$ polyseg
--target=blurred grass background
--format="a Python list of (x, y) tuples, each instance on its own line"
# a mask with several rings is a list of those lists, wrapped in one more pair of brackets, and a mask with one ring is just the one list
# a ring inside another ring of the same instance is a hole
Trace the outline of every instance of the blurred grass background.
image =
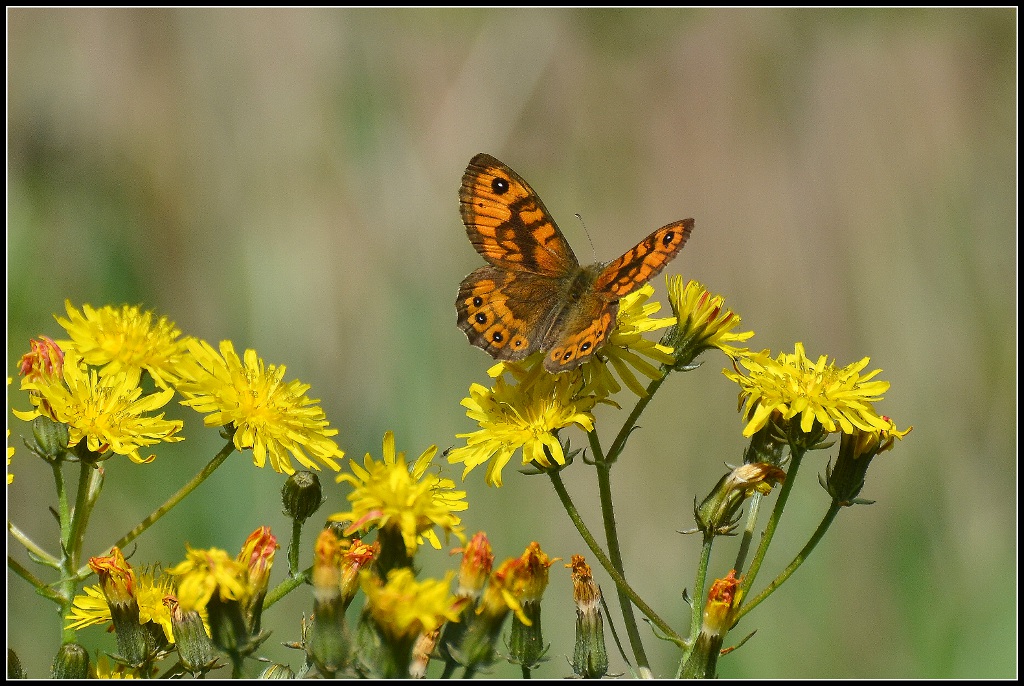
[[(730, 644), (756, 628), (754, 639), (719, 663), (724, 677), (1013, 677), (1016, 673), (1016, 10), (82, 10), (8, 9), (8, 375), (34, 335), (64, 336), (52, 318), (64, 305), (142, 304), (210, 342), (229, 339), (312, 385), (350, 458), (379, 453), (382, 433), (390, 428), (410, 456), (474, 428), (458, 402), (492, 362), (455, 327), (454, 295), (463, 276), (483, 262), (465, 239), (456, 192), (469, 157), (486, 150), (512, 166), (538, 190), (583, 262), (611, 259), (669, 220), (696, 217), (694, 237), (668, 271), (704, 281), (756, 332), (750, 347), (792, 352), (795, 341), (844, 365), (866, 356), (893, 386), (877, 408), (914, 433), (873, 464), (863, 496), (879, 502), (845, 511), (806, 565), (730, 635)], [(674, 532), (692, 526), (692, 498), (704, 495), (744, 447), (734, 388), (720, 373), (725, 358), (708, 354), (704, 368), (667, 383), (645, 416), (613, 478), (628, 572), (643, 596), (674, 626), (686, 624), (681, 590), (692, 585), (700, 541)], [(250, 454), (235, 456), (190, 499), (139, 539), (134, 563), (180, 561), (185, 544), (236, 551), (250, 530), (268, 523), (286, 543), (277, 473), (253, 468)], [(466, 531), (487, 530), (499, 559), (518, 554), (533, 539), (554, 557), (587, 552), (545, 479), (520, 477), (510, 466), (502, 490), (484, 486), (482, 469), (467, 477)], [(108, 460), (106, 489), (91, 524), (86, 553), (99, 554), (210, 460), (221, 440), (178, 407), (188, 441), (164, 448), (150, 466)], [(33, 677), (46, 676), (59, 640), (59, 621), (46, 602), (8, 574), (8, 639)], [(55, 503), (50, 472), (19, 446), (26, 426), (9, 415), (16, 481), (8, 490), (8, 517), (54, 552), (56, 528), (44, 509)], [(765, 584), (803, 544), (828, 504), (814, 477), (828, 460), (822, 453), (807, 463), (762, 576)], [(552, 658), (537, 675), (568, 675), (574, 619), (568, 570), (553, 566), (544, 620)], [(300, 590), (267, 612), (268, 656), (298, 665), (301, 657), (278, 644), (298, 638), (298, 615), (311, 610), (310, 594)], [(591, 527), (599, 528), (595, 480), (580, 462), (564, 476)], [(674, 673), (673, 650), (644, 631), (656, 674)], [(418, 556), (426, 574), (439, 574), (454, 561), (428, 548)], [(325, 515), (345, 509), (344, 490), (327, 479)], [(79, 634), (86, 646), (114, 650), (113, 640), (97, 628)], [(608, 436), (625, 415), (602, 408), (597, 423)], [(725, 543), (711, 566), (724, 576), (734, 553)], [(308, 565), (315, 526), (307, 527), (302, 563)], [(24, 552), (8, 537), (9, 553), (28, 565)]]

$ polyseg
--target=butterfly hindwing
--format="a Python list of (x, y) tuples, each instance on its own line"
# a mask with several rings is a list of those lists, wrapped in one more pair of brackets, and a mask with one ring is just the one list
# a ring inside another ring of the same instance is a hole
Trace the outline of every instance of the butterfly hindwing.
[(539, 198), (525, 180), (501, 162), (482, 152), (472, 159), (465, 172), (460, 190), (461, 213), (469, 237), (475, 249), (492, 265), (514, 271), (522, 271), (554, 277), (564, 277), (579, 268), (578, 262), (569, 245)]
[(540, 347), (543, 333), (549, 325), (550, 314), (556, 309), (558, 289), (551, 279), (527, 273), (515, 274), (497, 267), (485, 266), (474, 271), (462, 281), (456, 304), (459, 327), (465, 332), (471, 343), (487, 351), (494, 359), (507, 360), (522, 359)]
[(603, 345), (613, 328), (618, 310), (618, 300), (609, 301), (589, 292), (573, 306), (564, 310), (564, 318), (554, 323), (540, 346), (546, 351), (544, 365), (549, 372), (556, 373), (572, 370), (588, 359)]
[(655, 231), (621, 257), (605, 265), (594, 284), (594, 290), (599, 294), (617, 298), (623, 297), (642, 285), (658, 274), (676, 255), (686, 243), (695, 221), (691, 218), (669, 224)]

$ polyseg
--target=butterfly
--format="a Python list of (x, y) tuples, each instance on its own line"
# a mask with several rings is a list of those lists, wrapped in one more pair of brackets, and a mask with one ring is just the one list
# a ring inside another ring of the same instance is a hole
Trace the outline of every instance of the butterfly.
[(615, 322), (620, 300), (658, 274), (686, 243), (695, 222), (691, 217), (659, 228), (616, 260), (582, 267), (538, 195), (520, 175), (495, 158), (483, 153), (474, 156), (465, 170), (459, 194), (461, 213), (470, 242), (489, 264), (473, 271), (462, 281), (456, 303), (459, 325), (471, 343), (502, 361), (519, 360), (540, 349), (545, 352), (544, 366), (552, 374), (571, 370), (592, 357), (607, 340)]

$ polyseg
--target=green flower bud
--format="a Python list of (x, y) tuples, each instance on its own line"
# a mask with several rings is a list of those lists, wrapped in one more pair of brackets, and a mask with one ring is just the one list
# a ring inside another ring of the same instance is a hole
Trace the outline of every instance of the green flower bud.
[(309, 471), (300, 471), (291, 475), (286, 481), (282, 489), (282, 497), (285, 515), (294, 520), (303, 523), (318, 510), (323, 501), (322, 489), (317, 475)]
[(53, 679), (84, 679), (88, 677), (90, 659), (88, 653), (84, 647), (76, 643), (63, 644), (54, 658), (51, 673)]
[(729, 534), (736, 526), (740, 509), (747, 498), (751, 497), (756, 491), (767, 495), (774, 484), (785, 480), (785, 472), (779, 468), (766, 463), (743, 464), (722, 477), (715, 487), (699, 506), (695, 507), (694, 514), (698, 527), (706, 536)]
[(40, 415), (32, 421), (32, 430), (35, 443), (35, 452), (49, 462), (54, 462), (62, 458), (67, 449), (69, 440), (69, 434), (67, 424), (55, 421), (44, 415)]
[(168, 595), (163, 602), (168, 608), (170, 613), (172, 633), (182, 666), (194, 674), (203, 673), (211, 667), (217, 656), (213, 644), (207, 634), (200, 615), (195, 611), (184, 612), (174, 597)]
[(607, 674), (608, 666), (608, 657), (603, 628), (603, 616), (601, 610), (601, 592), (593, 578), (590, 567), (585, 562), (584, 556), (574, 555), (571, 564), (566, 566), (572, 568), (572, 578), (577, 615), (576, 628), (576, 641), (572, 664), (574, 673), (581, 678), (601, 678)]

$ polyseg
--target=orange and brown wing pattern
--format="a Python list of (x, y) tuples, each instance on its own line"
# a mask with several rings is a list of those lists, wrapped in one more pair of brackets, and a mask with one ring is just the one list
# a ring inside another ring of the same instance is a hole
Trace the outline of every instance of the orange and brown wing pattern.
[(545, 369), (552, 373), (558, 373), (574, 369), (587, 360), (604, 344), (614, 325), (618, 309), (618, 302), (605, 300), (591, 293), (580, 301), (577, 307), (572, 310), (570, 318), (555, 327), (541, 345), (547, 351), (544, 362)]
[(547, 328), (549, 319), (557, 304), (557, 287), (546, 277), (521, 272), (516, 274), (498, 267), (486, 266), (474, 271), (462, 281), (456, 303), (458, 324), (472, 344), (486, 350), (492, 357), (502, 360), (520, 360), (539, 348), (543, 331)]
[(686, 242), (694, 226), (694, 220), (691, 218), (672, 223), (655, 231), (621, 257), (606, 265), (602, 270), (594, 284), (594, 291), (604, 297), (617, 299), (623, 297), (642, 285), (658, 274), (678, 253)]
[(568, 243), (533, 189), (515, 172), (492, 156), (480, 153), (471, 160), (464, 174), (460, 191), (461, 214), (473, 246), (489, 263), (497, 267), (554, 277), (562, 277), (577, 269), (579, 265)]

